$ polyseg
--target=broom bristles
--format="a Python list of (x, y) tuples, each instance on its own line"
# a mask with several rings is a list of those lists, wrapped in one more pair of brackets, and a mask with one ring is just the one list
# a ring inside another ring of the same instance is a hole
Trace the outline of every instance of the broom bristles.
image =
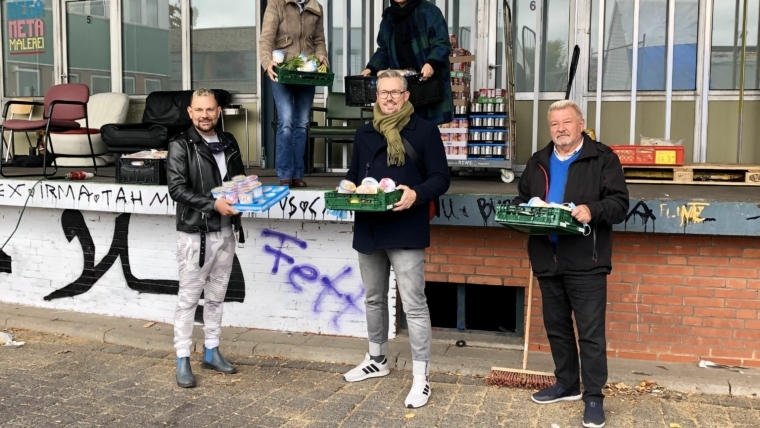
[(510, 371), (492, 370), (486, 378), (486, 382), (490, 385), (517, 388), (537, 389), (540, 390), (553, 386), (556, 382), (555, 376), (551, 375), (532, 374), (515, 372)]

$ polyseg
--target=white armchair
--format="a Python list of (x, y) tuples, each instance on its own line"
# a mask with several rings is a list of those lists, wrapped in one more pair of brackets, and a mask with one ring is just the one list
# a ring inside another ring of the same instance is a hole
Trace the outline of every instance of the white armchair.
[(107, 147), (100, 136), (100, 126), (111, 123), (124, 123), (128, 114), (129, 99), (126, 94), (109, 92), (111, 93), (101, 93), (90, 96), (87, 106), (87, 110), (89, 121), (89, 129), (87, 129), (84, 119), (76, 121), (82, 125), (80, 129), (61, 132), (51, 132), (51, 137), (53, 148), (52, 153), (66, 155), (66, 157), (57, 157), (56, 162), (59, 167), (92, 167), (92, 160), (87, 132), (90, 134), (96, 161), (98, 166), (104, 166), (114, 162), (114, 157), (110, 155)]

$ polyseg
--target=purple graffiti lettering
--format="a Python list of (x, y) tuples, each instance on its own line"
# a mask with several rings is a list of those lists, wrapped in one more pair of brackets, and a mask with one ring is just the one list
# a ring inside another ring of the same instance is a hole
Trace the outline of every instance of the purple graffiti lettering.
[(307, 249), (307, 243), (299, 239), (283, 233), (273, 231), (265, 228), (262, 232), (261, 236), (265, 238), (270, 237), (275, 237), (279, 239), (280, 243), (279, 249), (274, 249), (269, 244), (265, 245), (264, 250), (265, 253), (273, 255), (275, 259), (274, 260), (271, 272), (272, 274), (276, 274), (278, 272), (281, 259), (291, 265), (295, 263), (294, 258), (286, 254), (282, 250), (287, 242), (291, 242), (296, 244), (302, 249)]
[(339, 325), (338, 322), (341, 316), (349, 310), (353, 309), (360, 313), (364, 312), (354, 303), (365, 294), (364, 287), (362, 287), (359, 293), (355, 296), (348, 294), (341, 293), (337, 287), (337, 282), (344, 276), (349, 274), (352, 270), (351, 266), (347, 266), (332, 279), (327, 276), (322, 276), (321, 281), (323, 287), (313, 305), (313, 311), (317, 313), (321, 312), (320, 306), (324, 298), (331, 293), (335, 295), (338, 299), (342, 299), (344, 303), (342, 310), (335, 315), (332, 320), (333, 326), (337, 329)]
[(303, 278), (305, 280), (309, 282), (314, 282), (318, 279), (319, 275), (319, 271), (315, 267), (306, 265), (301, 265), (292, 267), (288, 274), (288, 280), (290, 285), (298, 292), (303, 291), (303, 287), (296, 282), (297, 277)]

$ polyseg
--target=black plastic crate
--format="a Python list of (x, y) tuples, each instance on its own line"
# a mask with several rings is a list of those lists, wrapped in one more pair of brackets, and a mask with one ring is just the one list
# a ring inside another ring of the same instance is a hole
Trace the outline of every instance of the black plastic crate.
[(408, 88), (410, 95), (409, 101), (416, 107), (437, 103), (443, 101), (444, 97), (444, 85), (442, 80), (435, 75), (427, 80), (421, 80), (421, 74), (416, 74), (418, 75), (407, 76)]
[(352, 107), (360, 107), (369, 105), (376, 102), (377, 92), (377, 77), (369, 76), (346, 76), (345, 81), (346, 105)]
[(166, 170), (166, 159), (150, 159), (128, 158), (121, 157), (117, 161), (116, 173), (115, 175), (117, 183), (132, 184), (146, 184), (167, 185)]
[[(437, 103), (443, 101), (444, 97), (444, 82), (435, 76), (425, 81), (421, 80), (421, 74), (406, 76), (410, 96), (409, 101), (416, 107)], [(366, 106), (376, 102), (377, 94), (377, 77), (371, 76), (346, 76), (345, 81), (346, 105), (354, 107)]]

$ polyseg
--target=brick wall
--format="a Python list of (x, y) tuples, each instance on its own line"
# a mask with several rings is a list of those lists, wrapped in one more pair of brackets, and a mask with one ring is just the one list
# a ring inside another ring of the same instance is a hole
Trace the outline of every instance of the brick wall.
[[(613, 357), (682, 362), (696, 362), (701, 358), (717, 362), (760, 367), (760, 240), (756, 238), (626, 233), (615, 233), (613, 247), (613, 271), (608, 280), (607, 330), (608, 354)], [(426, 280), (433, 281), (502, 286), (527, 286), (529, 276), (525, 236), (505, 229), (450, 227), (435, 226), (432, 230), (432, 242), (427, 255)], [(530, 348), (534, 350), (549, 351), (541, 313), (541, 296), (537, 283), (534, 293)]]

